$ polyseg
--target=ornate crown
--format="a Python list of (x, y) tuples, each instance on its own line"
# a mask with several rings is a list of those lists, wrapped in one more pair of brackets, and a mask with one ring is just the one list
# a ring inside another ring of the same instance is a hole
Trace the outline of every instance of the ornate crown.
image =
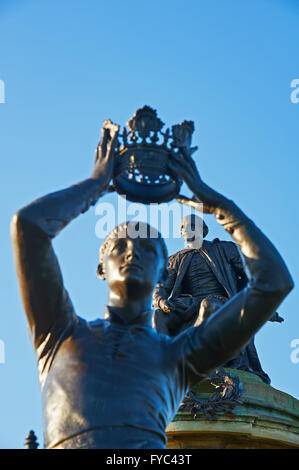
[[(134, 116), (128, 121), (127, 126), (119, 136), (117, 146), (113, 188), (120, 194), (125, 194), (129, 200), (136, 202), (149, 203), (165, 202), (169, 201), (178, 195), (182, 183), (181, 179), (168, 168), (168, 162), (174, 153), (180, 154), (180, 150), (183, 146), (191, 155), (198, 147), (191, 148), (191, 140), (195, 124), (191, 121), (185, 121), (180, 124), (172, 126), (171, 130), (162, 131), (164, 124), (157, 115), (157, 111), (148, 106), (145, 106), (135, 112)], [(107, 128), (114, 124), (110, 121), (104, 121), (103, 125)]]

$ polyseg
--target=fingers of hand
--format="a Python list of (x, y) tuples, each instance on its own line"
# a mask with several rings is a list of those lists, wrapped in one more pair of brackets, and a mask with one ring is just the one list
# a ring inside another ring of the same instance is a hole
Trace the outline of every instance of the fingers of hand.
[(170, 313), (171, 311), (171, 303), (168, 301), (164, 301), (163, 304), (163, 309), (165, 313)]
[(168, 165), (170, 169), (180, 175), (187, 183), (193, 181), (195, 177), (196, 178), (200, 178), (196, 167), (191, 157), (190, 156), (191, 160), (188, 160), (185, 158), (180, 154), (172, 154), (171, 158), (169, 160)]
[(201, 211), (204, 213), (213, 214), (215, 210), (215, 207), (214, 206), (210, 206), (206, 204), (202, 204), (201, 207)]
[(115, 148), (118, 136), (119, 130), (119, 126), (115, 124), (114, 124), (109, 120), (107, 120), (103, 122), (103, 126), (101, 130), (101, 138), (97, 148), (98, 154), (97, 153), (97, 158), (99, 158), (99, 156), (106, 157), (110, 155), (111, 151)]
[(176, 199), (179, 202), (193, 208), (199, 212), (204, 213), (211, 213), (213, 212), (213, 208), (208, 206), (209, 205), (199, 202), (197, 202), (191, 199), (189, 199), (184, 196), (179, 195)]
[(182, 147), (181, 150), (181, 154), (188, 165), (190, 167), (195, 171), (197, 171), (197, 168), (195, 163), (191, 155), (196, 149), (197, 151), (197, 147), (189, 148)]
[(119, 125), (115, 124), (110, 120), (105, 120), (103, 123), (103, 128), (109, 130), (111, 138), (116, 134), (118, 134), (119, 130)]
[(191, 175), (190, 176), (190, 171), (183, 166), (179, 163), (175, 161), (169, 161), (168, 163), (168, 167), (171, 172), (178, 175), (184, 180), (186, 181)]
[(110, 122), (107, 124), (107, 128), (109, 132), (109, 139), (107, 147), (106, 156), (108, 158), (113, 155), (116, 148), (117, 140), (118, 140), (119, 126)]
[(169, 162), (169, 164), (179, 165), (180, 166), (187, 171), (190, 171), (190, 166), (188, 162), (185, 158), (183, 158), (181, 154), (179, 154), (173, 153)]
[(190, 199), (189, 199), (184, 196), (179, 195), (176, 199), (177, 199), (177, 201), (181, 203), (196, 209), (199, 204)]
[(98, 146), (95, 151), (94, 163), (96, 163), (99, 157), (99, 155)]
[(97, 147), (97, 158), (99, 158), (101, 156), (105, 156), (107, 149), (107, 144), (110, 136), (109, 131), (110, 130), (103, 127), (101, 131), (101, 136), (100, 141)]

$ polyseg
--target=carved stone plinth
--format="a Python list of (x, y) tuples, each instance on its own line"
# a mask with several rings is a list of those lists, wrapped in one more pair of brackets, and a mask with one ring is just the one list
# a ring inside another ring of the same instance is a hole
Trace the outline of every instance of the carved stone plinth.
[[(245, 390), (241, 400), (241, 404), (236, 403), (232, 410), (217, 411), (212, 421), (201, 407), (196, 420), (190, 411), (180, 411), (167, 429), (168, 441), (168, 449), (194, 449), (198, 448), (207, 449), (236, 449), (299, 448), (299, 400), (266, 384), (258, 377), (248, 372), (225, 369), (234, 376), (238, 376)], [(196, 395), (202, 400), (207, 400), (216, 391), (209, 381), (204, 381), (195, 388)]]

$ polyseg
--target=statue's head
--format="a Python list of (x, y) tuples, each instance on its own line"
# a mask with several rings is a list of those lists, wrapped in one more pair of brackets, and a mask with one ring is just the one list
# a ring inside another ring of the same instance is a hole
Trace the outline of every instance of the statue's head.
[(163, 282), (167, 274), (166, 268), (167, 268), (168, 255), (166, 245), (161, 235), (158, 231), (147, 224), (140, 222), (133, 221), (124, 223), (116, 227), (106, 238), (100, 250), (100, 262), (98, 266), (98, 276), (102, 279), (106, 279), (110, 290), (116, 296), (122, 298), (128, 298), (141, 299), (150, 295), (158, 282)]
[(194, 214), (184, 216), (181, 222), (180, 232), (186, 244), (193, 242), (196, 240), (201, 240), (201, 241), (205, 238), (208, 233), (208, 227), (201, 217)]

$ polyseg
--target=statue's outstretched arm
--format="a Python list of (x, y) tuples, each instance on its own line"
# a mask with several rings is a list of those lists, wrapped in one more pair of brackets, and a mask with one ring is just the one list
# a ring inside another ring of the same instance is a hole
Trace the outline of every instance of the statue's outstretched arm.
[(74, 314), (72, 304), (64, 287), (60, 268), (52, 246), (51, 240), (73, 219), (88, 209), (91, 205), (95, 204), (102, 192), (107, 188), (113, 172), (113, 139), (117, 132), (104, 130), (101, 141), (97, 149), (95, 165), (91, 178), (84, 181), (67, 189), (50, 194), (37, 200), (20, 210), (14, 215), (11, 225), (11, 233), (17, 273), (23, 303), (27, 317), (30, 331), (35, 348), (38, 348), (46, 336), (61, 329), (71, 318)]
[[(224, 363), (237, 354), (248, 341), (273, 314), (278, 306), (292, 289), (294, 284), (290, 274), (282, 258), (271, 242), (241, 210), (232, 201), (227, 199), (209, 187), (201, 180), (194, 162), (186, 153), (184, 159), (176, 157), (170, 169), (177, 171), (197, 197), (203, 202), (203, 210), (216, 216), (217, 221), (225, 228), (239, 246), (244, 257), (249, 273), (249, 282), (246, 288), (238, 293), (198, 327), (190, 329), (176, 339), (183, 342), (183, 336), (187, 334), (188, 338), (186, 343), (188, 360), (192, 369), (200, 374), (204, 374)], [(180, 202), (188, 203), (187, 198), (181, 197)]]

